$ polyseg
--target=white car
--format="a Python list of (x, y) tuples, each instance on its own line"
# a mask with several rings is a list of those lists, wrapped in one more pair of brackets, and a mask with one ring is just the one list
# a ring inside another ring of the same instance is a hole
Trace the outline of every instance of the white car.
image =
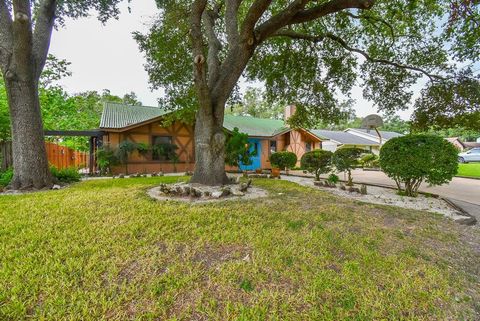
[(476, 162), (480, 162), (480, 148), (472, 148), (471, 150), (464, 152), (460, 153), (458, 159), (459, 162), (461, 163)]

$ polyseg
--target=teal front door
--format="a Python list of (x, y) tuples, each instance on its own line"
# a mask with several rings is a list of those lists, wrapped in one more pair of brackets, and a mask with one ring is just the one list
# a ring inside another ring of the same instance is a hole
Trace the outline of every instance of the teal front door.
[(243, 171), (250, 171), (258, 169), (262, 168), (261, 167), (261, 142), (259, 139), (255, 139), (249, 138), (248, 140), (250, 155), (251, 153), (250, 161), (251, 159), (251, 164), (244, 164), (240, 162), (240, 169)]

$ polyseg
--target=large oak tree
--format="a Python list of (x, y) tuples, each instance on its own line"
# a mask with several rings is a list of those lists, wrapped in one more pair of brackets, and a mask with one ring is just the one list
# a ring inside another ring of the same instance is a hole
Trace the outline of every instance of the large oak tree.
[(118, 4), (120, 0), (0, 0), (0, 68), (6, 87), (10, 112), (13, 148), (14, 176), (11, 185), (13, 189), (41, 188), (48, 187), (52, 184), (52, 180), (45, 151), (43, 131), (38, 91), (39, 79), (46, 62), (53, 28), (62, 25), (66, 17), (77, 18), (88, 15), (93, 9), (99, 13), (99, 19), (103, 22), (109, 18), (118, 15)]
[[(476, 60), (479, 56), (469, 55), (472, 46), (462, 44), (461, 36), (470, 32), (451, 32), (452, 24), (446, 22), (452, 9), (450, 0), (422, 0), (417, 1), (403, 0), (382, 1), (368, 0), (285, 0), (281, 1), (261, 0), (212, 0), (174, 1), (156, 0), (161, 13), (148, 34), (135, 36), (147, 58), (147, 67), (152, 85), (164, 88), (166, 92), (165, 103), (175, 107), (196, 106), (195, 146), (196, 150), (196, 168), (192, 181), (212, 185), (225, 183), (224, 160), (225, 137), (223, 131), (224, 108), (242, 76), (251, 81), (262, 81), (271, 99), (281, 97), (289, 102), (298, 104), (298, 110), (290, 124), (310, 125), (318, 123), (319, 119), (333, 121), (344, 115), (337, 97), (348, 97), (354, 85), (361, 84), (365, 98), (374, 101), (378, 109), (387, 113), (407, 108), (413, 94), (412, 86), (422, 79), (429, 87), (455, 78), (457, 73), (456, 63), (460, 57)], [(453, 45), (457, 43), (457, 55), (453, 55)], [(471, 7), (477, 11), (475, 2)]]

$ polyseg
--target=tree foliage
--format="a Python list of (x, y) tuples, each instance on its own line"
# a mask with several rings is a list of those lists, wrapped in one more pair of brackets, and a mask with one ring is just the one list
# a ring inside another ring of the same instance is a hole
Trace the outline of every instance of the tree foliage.
[(329, 151), (323, 150), (316, 150), (305, 153), (302, 157), (301, 160), (301, 167), (309, 172), (314, 174), (317, 181), (320, 179), (320, 175), (326, 173), (330, 172), (332, 164), (332, 157), (333, 153)]
[(239, 167), (240, 163), (245, 165), (249, 165), (252, 163), (251, 158), (252, 154), (250, 151), (248, 144), (248, 135), (244, 133), (239, 132), (239, 129), (235, 127), (233, 131), (227, 134), (226, 148), (225, 163), (231, 166)]
[(286, 105), (283, 101), (279, 101), (269, 102), (266, 98), (263, 91), (259, 88), (249, 87), (245, 92), (242, 99), (238, 102), (226, 107), (226, 114), (232, 114), (238, 116), (248, 116), (260, 118), (274, 119), (278, 119), (282, 120), (284, 117), (284, 109)]
[[(467, 9), (460, 0), (458, 6), (452, 6), (452, 1), (349, 1), (333, 0), (297, 2), (243, 1), (237, 8), (234, 1), (226, 1), (226, 5), (217, 6), (214, 1), (207, 1), (202, 21), (205, 27), (202, 37), (208, 67), (230, 68), (229, 55), (236, 49), (232, 30), (237, 29), (242, 37), (250, 37), (243, 33), (250, 23), (254, 36), (254, 52), (242, 75), (249, 81), (265, 83), (267, 102), (281, 101), (298, 104), (298, 114), (291, 120), (292, 124), (314, 127), (320, 118), (327, 124), (346, 118), (350, 110), (347, 105), (341, 103), (338, 97), (349, 97), (353, 86), (360, 82), (365, 98), (374, 102), (379, 111), (390, 113), (408, 108), (416, 82), (422, 78), (428, 87), (444, 86), (452, 90), (436, 96), (437, 101), (447, 101), (455, 88), (442, 84), (460, 78), (455, 63), (467, 61), (472, 62), (478, 61), (479, 28), (475, 28), (478, 18), (478, 2), (470, 1)], [(166, 88), (166, 100), (176, 106), (199, 106), (193, 91), (193, 81), (191, 76), (192, 46), (189, 38), (192, 7), (190, 1), (156, 1), (161, 12), (148, 34), (135, 34), (136, 38), (147, 59), (147, 68), (152, 86)], [(439, 110), (447, 106), (442, 103), (435, 103)], [(208, 28), (214, 21), (213, 29)]]
[(418, 130), (424, 130), (430, 128), (449, 128), (459, 126), (469, 129), (480, 131), (480, 81), (469, 76), (463, 76), (458, 79), (454, 79), (439, 83), (432, 83), (422, 90), (420, 98), (415, 102), (415, 112), (413, 116), (413, 126)]
[(353, 185), (353, 180), (351, 172), (354, 169), (360, 164), (360, 157), (365, 151), (361, 149), (357, 148), (341, 148), (336, 150), (333, 154), (332, 158), (332, 162), (336, 169), (341, 172), (346, 172), (348, 175), (347, 185)]
[(276, 152), (271, 154), (270, 157), (270, 161), (272, 166), (276, 168), (285, 169), (287, 170), (292, 168), (296, 166), (297, 161), (297, 157), (295, 153), (286, 151), (279, 151), (281, 152)]
[(425, 181), (431, 185), (440, 185), (449, 182), (457, 172), (458, 168), (458, 152), (453, 144), (440, 137), (431, 135), (420, 134), (418, 135), (408, 135), (391, 139), (383, 146), (380, 152), (380, 166), (385, 173), (396, 182), (399, 191), (404, 191), (407, 196), (416, 196), (421, 183)]

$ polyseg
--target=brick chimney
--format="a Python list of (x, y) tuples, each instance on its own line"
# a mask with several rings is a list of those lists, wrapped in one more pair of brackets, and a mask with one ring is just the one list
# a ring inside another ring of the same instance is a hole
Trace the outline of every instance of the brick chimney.
[(295, 114), (296, 110), (296, 106), (294, 105), (289, 105), (285, 107), (284, 116), (284, 121), (286, 122), (289, 118)]

